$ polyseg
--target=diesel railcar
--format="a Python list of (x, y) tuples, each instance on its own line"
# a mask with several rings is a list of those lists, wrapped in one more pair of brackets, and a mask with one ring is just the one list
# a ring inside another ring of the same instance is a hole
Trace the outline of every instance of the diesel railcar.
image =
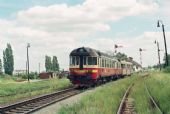
[(70, 81), (75, 85), (81, 86), (94, 85), (98, 83), (107, 81), (115, 79), (121, 77), (125, 75), (130, 75), (131, 73), (132, 72), (127, 70), (131, 69), (131, 64), (128, 62), (122, 62), (105, 53), (99, 51), (91, 48), (85, 47), (79, 47), (81, 48), (74, 49), (70, 54), (70, 63), (69, 68), (70, 72), (69, 77)]

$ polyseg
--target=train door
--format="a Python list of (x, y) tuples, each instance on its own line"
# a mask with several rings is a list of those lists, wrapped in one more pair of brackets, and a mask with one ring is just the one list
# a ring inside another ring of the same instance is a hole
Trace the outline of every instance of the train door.
[(83, 56), (80, 56), (80, 62), (79, 67), (81, 71), (83, 68)]

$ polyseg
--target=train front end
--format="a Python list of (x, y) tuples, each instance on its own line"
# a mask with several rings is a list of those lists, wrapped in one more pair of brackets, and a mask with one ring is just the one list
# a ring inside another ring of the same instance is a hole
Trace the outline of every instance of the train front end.
[(71, 52), (70, 55), (70, 63), (69, 68), (70, 72), (69, 77), (70, 81), (75, 85), (80, 86), (89, 86), (93, 85), (97, 82), (98, 76), (98, 64), (97, 66), (98, 60), (98, 54), (93, 50), (89, 48), (82, 47), (77, 49), (76, 49)]

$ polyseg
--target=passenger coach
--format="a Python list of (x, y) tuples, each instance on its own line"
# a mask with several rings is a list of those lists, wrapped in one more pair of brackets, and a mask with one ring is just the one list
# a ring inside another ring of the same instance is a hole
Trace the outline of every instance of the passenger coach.
[(69, 71), (70, 69), (69, 79), (70, 79), (72, 83), (80, 86), (89, 85), (94, 85), (98, 83), (99, 82), (109, 81), (110, 80), (123, 76), (123, 70), (121, 66), (122, 64), (126, 64), (127, 63), (122, 63), (116, 59), (113, 58), (113, 57), (101, 52), (97, 50), (86, 47), (82, 47), (74, 50), (70, 53), (70, 62)]

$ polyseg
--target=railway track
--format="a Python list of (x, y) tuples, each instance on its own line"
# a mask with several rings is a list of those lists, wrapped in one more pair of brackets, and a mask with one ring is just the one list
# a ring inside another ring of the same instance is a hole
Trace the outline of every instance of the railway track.
[(133, 100), (132, 98), (129, 98), (129, 95), (132, 88), (134, 84), (134, 83), (130, 85), (127, 89), (122, 99), (118, 109), (117, 114), (136, 114), (134, 109)]
[(81, 93), (81, 91), (76, 89), (76, 88), (73, 87), (68, 89), (63, 90), (50, 94), (43, 95), (32, 99), (27, 100), (13, 104), (6, 106), (0, 107), (0, 114), (29, 114), (44, 107), (49, 105), (60, 101), (75, 95)]
[(150, 102), (152, 106), (152, 108), (157, 108), (157, 110), (158, 110), (160, 114), (164, 114), (164, 113), (160, 108), (159, 106), (151, 95), (149, 90), (146, 84), (147, 83), (144, 83), (145, 87), (145, 88), (150, 99)]

